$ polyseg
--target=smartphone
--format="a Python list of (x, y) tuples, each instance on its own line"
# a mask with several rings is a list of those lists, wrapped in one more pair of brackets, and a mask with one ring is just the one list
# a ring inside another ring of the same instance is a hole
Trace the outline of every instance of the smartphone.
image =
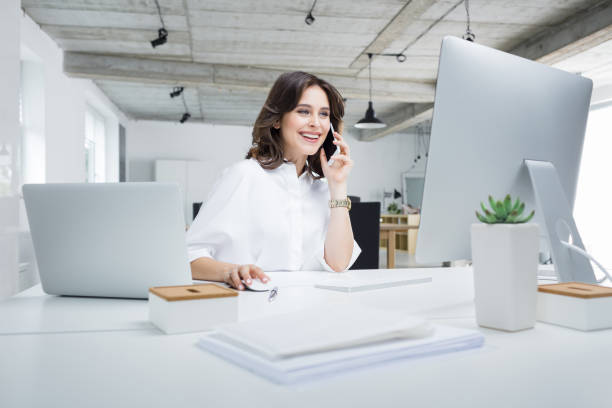
[(334, 135), (334, 130), (333, 126), (330, 121), (330, 129), (322, 146), (324, 150), (329, 165), (333, 164), (333, 160), (330, 160), (332, 156), (336, 154), (339, 150), (337, 146), (333, 142), (335, 139)]

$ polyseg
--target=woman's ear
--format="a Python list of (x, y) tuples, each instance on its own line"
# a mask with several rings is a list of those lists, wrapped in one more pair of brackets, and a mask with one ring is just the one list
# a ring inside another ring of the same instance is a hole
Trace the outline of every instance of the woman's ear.
[(278, 130), (279, 128), (280, 130), (280, 123), (281, 122), (278, 121), (274, 122), (273, 127)]

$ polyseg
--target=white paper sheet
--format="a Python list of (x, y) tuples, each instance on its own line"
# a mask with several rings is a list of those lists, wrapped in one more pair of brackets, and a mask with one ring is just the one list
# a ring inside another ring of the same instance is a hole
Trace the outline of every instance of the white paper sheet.
[(425, 338), (396, 340), (346, 348), (337, 350), (303, 355), (280, 359), (272, 360), (237, 343), (219, 334), (212, 334), (201, 339), (196, 345), (201, 348), (239, 366), (279, 384), (291, 384), (315, 379), (319, 380), (346, 372), (381, 364), (480, 347), (484, 342), (484, 336), (477, 331), (436, 325), (434, 334)]
[(401, 338), (419, 338), (432, 334), (432, 326), (424, 319), (406, 315), (400, 311), (378, 309), (353, 305), (338, 305), (333, 307), (328, 306), (311, 308), (295, 312), (236, 323), (222, 325), (215, 328), (216, 332), (239, 344), (271, 359), (276, 359), (303, 354), (337, 349), (375, 342)]

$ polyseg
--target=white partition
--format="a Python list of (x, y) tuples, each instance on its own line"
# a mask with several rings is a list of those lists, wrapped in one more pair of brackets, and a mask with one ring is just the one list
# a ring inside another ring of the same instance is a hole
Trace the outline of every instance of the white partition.
[(155, 181), (177, 183), (181, 190), (183, 202), (185, 220), (186, 224), (191, 224), (192, 220), (192, 208), (194, 202), (204, 202), (218, 175), (210, 171), (210, 165), (203, 161), (165, 160), (155, 160)]

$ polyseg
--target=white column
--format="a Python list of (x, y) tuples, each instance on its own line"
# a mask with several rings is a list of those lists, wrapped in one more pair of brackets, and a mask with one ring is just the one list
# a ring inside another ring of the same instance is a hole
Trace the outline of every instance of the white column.
[(18, 153), (20, 137), (19, 110), (20, 58), (20, 0), (1, 0), (0, 5), (0, 37), (2, 41), (0, 48), (0, 197), (0, 298), (11, 295), (17, 291), (18, 273), (18, 251), (19, 203), (18, 190), (20, 177), (18, 163)]

